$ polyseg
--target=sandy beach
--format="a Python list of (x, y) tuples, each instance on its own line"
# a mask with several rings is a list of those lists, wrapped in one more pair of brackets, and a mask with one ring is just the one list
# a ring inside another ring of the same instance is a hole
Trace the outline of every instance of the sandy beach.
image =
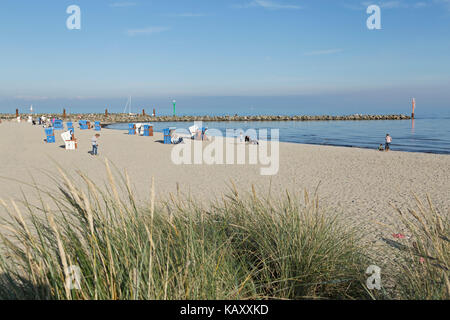
[(162, 134), (156, 132), (154, 137), (130, 136), (124, 131), (102, 129), (99, 141), (99, 156), (95, 157), (90, 154), (93, 130), (80, 131), (77, 127), (75, 132), (79, 148), (75, 151), (66, 151), (60, 135), (61, 131), (56, 131), (56, 144), (45, 144), (44, 128), (26, 123), (4, 122), (0, 124), (0, 194), (2, 199), (22, 199), (22, 190), (32, 201), (36, 201), (35, 192), (25, 183), (32, 183), (33, 179), (41, 186), (49, 189), (55, 186), (49, 175), (58, 178), (55, 162), (73, 176), (77, 169), (85, 173), (98, 184), (104, 184), (107, 180), (104, 164), (105, 157), (120, 170), (128, 172), (138, 199), (148, 201), (151, 177), (155, 177), (157, 200), (167, 199), (169, 193), (176, 194), (178, 188), (183, 193), (205, 201), (213, 199), (228, 191), (231, 179), (242, 193), (250, 191), (253, 184), (262, 195), (270, 193), (274, 198), (287, 191), (300, 195), (305, 189), (313, 193), (316, 187), (323, 206), (343, 216), (350, 225), (361, 224), (369, 242), (373, 245), (387, 246), (382, 238), (392, 238), (392, 230), (402, 231), (391, 204), (402, 208), (415, 207), (413, 192), (420, 196), (430, 195), (436, 208), (444, 214), (450, 213), (450, 156), (444, 155), (398, 152), (380, 152), (373, 150), (351, 148), (280, 143), (280, 161), (279, 172), (273, 176), (260, 176), (260, 165), (174, 165), (170, 159), (173, 146), (161, 144)]

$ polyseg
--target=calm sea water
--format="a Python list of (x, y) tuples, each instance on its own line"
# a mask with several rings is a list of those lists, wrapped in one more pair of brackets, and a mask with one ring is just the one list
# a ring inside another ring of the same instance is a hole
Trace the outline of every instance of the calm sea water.
[[(279, 129), (280, 141), (307, 144), (343, 146), (376, 149), (380, 143), (384, 143), (386, 133), (390, 134), (393, 139), (391, 150), (445, 154), (450, 154), (450, 117), (429, 118), (418, 118), (414, 120), (394, 121), (317, 121), (249, 122), (204, 122), (202, 126), (221, 130), (225, 134), (225, 129), (240, 129), (244, 130), (251, 129)], [(159, 133), (166, 127), (187, 128), (194, 124), (186, 122), (166, 122), (160, 123), (156, 122), (153, 129)], [(128, 130), (128, 124), (113, 124), (108, 128), (122, 130)]]

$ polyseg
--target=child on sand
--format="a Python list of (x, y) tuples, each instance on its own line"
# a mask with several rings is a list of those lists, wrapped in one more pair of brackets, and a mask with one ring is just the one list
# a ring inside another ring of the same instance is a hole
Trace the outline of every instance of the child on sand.
[(92, 155), (97, 155), (98, 153), (98, 138), (100, 137), (100, 133), (99, 135), (98, 133), (94, 135), (91, 140), (92, 144)]
[(383, 144), (380, 144), (378, 150), (379, 151), (384, 151), (384, 149)]
[(385, 147), (385, 151), (389, 151), (390, 149), (390, 145), (392, 141), (392, 137), (388, 134), (386, 134), (386, 138), (385, 140), (386, 142)]

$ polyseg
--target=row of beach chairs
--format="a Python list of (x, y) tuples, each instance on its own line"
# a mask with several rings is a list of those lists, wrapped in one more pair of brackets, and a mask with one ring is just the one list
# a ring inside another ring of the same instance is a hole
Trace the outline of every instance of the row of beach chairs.
[[(153, 125), (149, 124), (135, 123), (129, 123), (128, 126), (128, 134), (131, 135), (152, 136), (154, 135), (153, 129)], [(176, 129), (175, 127), (171, 127), (169, 128), (163, 129), (164, 137), (164, 144), (173, 144), (172, 137)]]
[[(91, 129), (91, 122), (86, 120), (80, 120), (79, 123), (80, 130), (86, 130)], [(94, 124), (94, 130), (97, 131), (101, 131), (101, 125), (99, 121), (96, 121)]]
[[(164, 140), (164, 144), (171, 144), (178, 143), (183, 140), (181, 139), (183, 138), (174, 136), (174, 134), (176, 130), (176, 127), (172, 127), (164, 129), (163, 130)], [(201, 129), (194, 125), (194, 126), (189, 127), (189, 131), (191, 136), (190, 139), (204, 140), (206, 135), (205, 135), (208, 128), (206, 127), (202, 127)]]
[(151, 136), (153, 136), (153, 125), (151, 124), (131, 123), (128, 126), (128, 134), (131, 135)]
[[(74, 131), (73, 122), (66, 122), (67, 130), (60, 135), (65, 143), (65, 150), (73, 150), (77, 149), (77, 140), (74, 136)], [(58, 119), (53, 121), (53, 127), (45, 128), (46, 143), (56, 143), (55, 134), (55, 130), (64, 130), (63, 120)], [(86, 130), (91, 128), (89, 121), (85, 120), (80, 120), (79, 122), (80, 130)], [(99, 121), (96, 121), (94, 127), (94, 131), (101, 131), (101, 125)]]
[[(128, 134), (132, 135), (153, 136), (153, 125), (149, 124), (133, 123), (129, 123)], [(74, 128), (72, 122), (66, 122), (68, 132), (61, 134), (63, 141), (65, 141), (67, 150), (75, 150), (77, 147), (77, 143), (74, 137)], [(46, 143), (55, 143), (55, 137), (54, 130), (63, 130), (64, 128), (62, 120), (55, 120), (53, 127), (45, 129), (46, 139)], [(206, 127), (199, 129), (196, 125), (189, 127), (191, 138), (203, 140), (207, 129)], [(164, 144), (171, 144), (175, 143), (173, 137), (176, 127), (171, 127), (163, 129), (164, 140)], [(90, 122), (86, 120), (80, 120), (79, 122), (80, 130), (87, 130), (91, 128)], [(99, 131), (101, 130), (101, 125), (99, 121), (96, 121), (94, 125), (94, 130)]]
[[(63, 120), (55, 119), (52, 123), (52, 128), (55, 130), (64, 130)], [(91, 129), (91, 124), (89, 121), (85, 120), (80, 120), (79, 123), (80, 130), (84, 130)], [(101, 124), (99, 120), (94, 123), (94, 127), (93, 127), (95, 131), (101, 131)], [(74, 129), (73, 124), (73, 122), (68, 122), (66, 123), (67, 127), (67, 130)]]
[[(149, 124), (135, 123), (129, 123), (128, 126), (128, 135), (154, 136), (153, 135), (153, 125)], [(164, 137), (164, 144), (172, 144), (172, 136), (176, 129), (175, 127), (171, 127), (169, 128), (163, 129)]]

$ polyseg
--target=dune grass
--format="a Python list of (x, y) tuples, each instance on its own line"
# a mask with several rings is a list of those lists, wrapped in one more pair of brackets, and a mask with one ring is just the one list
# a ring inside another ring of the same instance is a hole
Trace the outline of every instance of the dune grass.
[[(59, 195), (45, 194), (53, 198), (52, 210), (43, 200), (37, 207), (24, 200), (26, 211), (22, 212), (14, 202), (1, 201), (1, 207), (9, 213), (9, 218), (1, 222), (0, 275), (0, 299), (249, 299), (369, 299), (374, 297), (365, 286), (365, 270), (368, 265), (358, 232), (346, 225), (335, 215), (327, 214), (321, 210), (317, 196), (310, 197), (307, 193), (300, 199), (287, 193), (282, 199), (259, 198), (255, 191), (242, 196), (233, 187), (228, 196), (207, 206), (189, 197), (174, 195), (164, 204), (155, 205), (155, 187), (152, 181), (149, 204), (140, 206), (134, 197), (128, 176), (113, 173), (106, 162), (109, 183), (102, 189), (80, 172), (84, 184), (75, 184), (73, 179), (60, 170)], [(78, 269), (80, 273), (80, 289), (73, 289), (68, 285)]]
[(405, 212), (396, 208), (396, 210), (402, 220), (408, 231), (409, 237), (405, 242), (404, 251), (406, 251), (399, 267), (402, 271), (397, 273), (395, 277), (395, 281), (397, 285), (397, 294), (401, 299), (434, 300), (446, 300), (450, 299), (450, 283), (449, 279), (450, 273), (450, 225), (449, 216), (441, 213), (434, 207), (428, 195), (425, 202), (416, 197), (417, 209), (410, 209)]

